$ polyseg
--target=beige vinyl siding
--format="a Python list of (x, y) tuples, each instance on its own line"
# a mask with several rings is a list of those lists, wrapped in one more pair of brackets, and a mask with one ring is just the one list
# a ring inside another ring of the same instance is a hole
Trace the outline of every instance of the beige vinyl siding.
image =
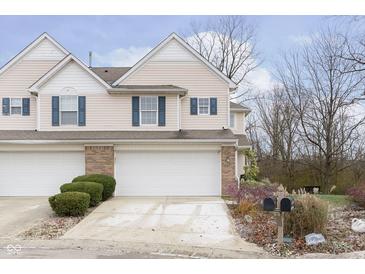
[(36, 98), (29, 93), (26, 89), (30, 86), (52, 67), (59, 61), (53, 60), (26, 60), (22, 59), (0, 75), (0, 101), (3, 97), (18, 98), (22, 98), (26, 97), (31, 98), (30, 103), (30, 116), (15, 115), (5, 116), (2, 115), (2, 108), (0, 111), (0, 130), (14, 130), (18, 129), (27, 130), (31, 130), (36, 129), (37, 125), (36, 123), (37, 117)]
[(25, 56), (24, 56), (23, 60), (54, 60), (58, 61), (64, 58), (65, 54), (50, 41), (46, 38), (44, 40), (35, 47)]
[[(199, 60), (195, 58), (193, 61), (157, 61), (149, 60), (138, 70), (125, 79), (121, 84), (169, 84), (174, 85), (188, 89), (188, 95), (181, 99), (181, 129), (220, 129), (228, 126), (228, 119), (229, 89), (228, 84), (221, 79)], [(190, 97), (217, 97), (218, 105), (218, 115), (190, 115)], [(171, 54), (168, 58), (171, 59)], [(162, 59), (159, 56), (158, 60)]]
[(245, 114), (242, 112), (234, 112), (235, 118), (235, 125), (232, 129), (231, 127), (233, 133), (236, 134), (244, 134), (245, 132)]
[[(46, 84), (39, 90), (40, 104), (40, 130), (50, 131), (55, 130), (153, 130), (178, 130), (178, 123), (176, 110), (177, 100), (177, 95), (166, 95), (166, 127), (152, 126), (148, 126), (132, 127), (132, 94), (117, 96), (119, 95), (109, 95), (103, 86), (95, 79), (78, 65), (74, 62), (71, 62), (60, 71)], [(73, 94), (81, 96), (86, 96), (86, 126), (81, 127), (77, 126), (52, 126), (51, 119), (52, 112), (51, 105), (51, 99), (52, 95), (58, 96), (63, 94)], [(138, 96), (143, 96), (143, 94), (138, 94)]]
[(150, 61), (174, 61), (172, 62), (179, 61), (196, 61), (196, 57), (186, 50), (175, 40), (171, 40), (166, 46), (157, 52), (156, 53), (156, 54), (151, 57)]
[(30, 93), (26, 90), (36, 81), (60, 61), (65, 55), (61, 50), (54, 45), (47, 39), (43, 39), (37, 46), (32, 49), (16, 63), (10, 67), (0, 75), (0, 103), (3, 97), (16, 98), (30, 98), (30, 115), (28, 116), (17, 115), (3, 116), (2, 113), (2, 109), (0, 109), (0, 130), (33, 130), (37, 129), (37, 101), (36, 97), (30, 95)]

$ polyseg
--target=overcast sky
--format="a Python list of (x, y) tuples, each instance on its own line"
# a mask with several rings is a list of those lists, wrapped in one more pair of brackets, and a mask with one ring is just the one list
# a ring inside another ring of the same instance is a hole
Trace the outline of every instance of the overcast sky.
[[(162, 40), (172, 32), (187, 33), (192, 20), (204, 22), (212, 18), (208, 16), (0, 16), (0, 67), (43, 32), (48, 32), (67, 49), (86, 63), (89, 50), (94, 52), (93, 66), (131, 66)], [(257, 26), (258, 42), (258, 47), (264, 61), (261, 67), (250, 76), (259, 89), (266, 89), (272, 84), (273, 80), (270, 73), (272, 65), (282, 52), (296, 46), (306, 40), (310, 34), (329, 22), (329, 18), (318, 16), (248, 16), (247, 20)]]

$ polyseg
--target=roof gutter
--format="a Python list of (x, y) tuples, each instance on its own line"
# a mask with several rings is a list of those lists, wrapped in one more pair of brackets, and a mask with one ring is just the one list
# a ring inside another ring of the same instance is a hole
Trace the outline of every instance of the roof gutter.
[(78, 140), (0, 140), (0, 144), (86, 144), (84, 143), (91, 144), (109, 143), (116, 144), (131, 144), (136, 143), (140, 144), (147, 143), (147, 144), (154, 143), (185, 143), (183, 144), (190, 143), (236, 143), (238, 139), (152, 139), (154, 140), (148, 139), (142, 139), (138, 140), (134, 139), (127, 139), (123, 140), (113, 139), (108, 140), (108, 139), (93, 140), (87, 139), (82, 139)]
[(251, 112), (252, 110), (248, 108), (231, 108), (229, 109), (233, 112), (243, 112), (247, 114)]
[(110, 88), (106, 90), (108, 91), (108, 93), (113, 95), (124, 94), (128, 94), (138, 92), (150, 94), (156, 94), (154, 93), (165, 94), (177, 94), (183, 96), (184, 96), (187, 94), (187, 90), (185, 89), (148, 89), (140, 88), (136, 89), (124, 88)]

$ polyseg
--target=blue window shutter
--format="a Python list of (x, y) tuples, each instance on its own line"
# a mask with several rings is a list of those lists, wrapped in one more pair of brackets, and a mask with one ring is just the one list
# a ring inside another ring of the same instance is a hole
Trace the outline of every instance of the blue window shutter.
[(6, 116), (9, 116), (10, 114), (10, 98), (2, 98), (2, 114)]
[(139, 120), (140, 120), (139, 115), (139, 96), (132, 96), (132, 126), (138, 126), (140, 125)]
[(210, 115), (217, 115), (217, 98), (213, 97), (211, 98), (210, 99)]
[(59, 96), (52, 96), (52, 126), (59, 126)]
[(165, 126), (166, 124), (166, 97), (164, 96), (159, 96), (158, 99), (158, 126)]
[(193, 115), (197, 115), (198, 113), (198, 102), (197, 98), (190, 98), (190, 114)]
[(22, 98), (22, 115), (25, 116), (29, 116), (30, 114), (30, 98)]
[(84, 96), (79, 96), (78, 99), (78, 125), (81, 126), (85, 126), (86, 124), (86, 97)]

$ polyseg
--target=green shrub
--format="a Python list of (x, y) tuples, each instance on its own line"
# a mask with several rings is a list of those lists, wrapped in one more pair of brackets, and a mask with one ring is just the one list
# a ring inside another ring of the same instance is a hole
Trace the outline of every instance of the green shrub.
[(249, 181), (251, 180), (256, 181), (258, 177), (259, 171), (259, 166), (258, 168), (256, 157), (257, 159), (256, 152), (253, 150), (245, 150), (244, 153), (248, 161), (248, 165), (244, 166), (244, 173), (243, 177), (245, 181)]
[(61, 193), (68, 192), (81, 192), (88, 193), (90, 196), (90, 206), (96, 206), (102, 199), (103, 187), (104, 186), (100, 184), (95, 182), (74, 182), (76, 183), (71, 183), (63, 184), (60, 188)]
[(285, 222), (284, 229), (286, 234), (291, 235), (296, 238), (302, 238), (306, 235), (310, 233), (320, 233), (325, 234), (326, 230), (328, 213), (328, 202), (322, 200), (311, 194), (305, 194), (303, 195), (299, 195), (295, 197), (294, 208), (291, 213), (285, 214)]
[(86, 193), (80, 192), (65, 192), (49, 197), (49, 202), (51, 207), (55, 213), (59, 216), (81, 216), (85, 215), (90, 203), (90, 195)]
[(103, 188), (102, 200), (104, 201), (111, 197), (113, 194), (115, 190), (116, 183), (115, 179), (111, 176), (99, 174), (93, 174), (89, 175), (85, 175), (74, 178), (72, 182), (79, 182), (84, 181), (91, 182), (95, 182), (103, 185), (104, 189)]

